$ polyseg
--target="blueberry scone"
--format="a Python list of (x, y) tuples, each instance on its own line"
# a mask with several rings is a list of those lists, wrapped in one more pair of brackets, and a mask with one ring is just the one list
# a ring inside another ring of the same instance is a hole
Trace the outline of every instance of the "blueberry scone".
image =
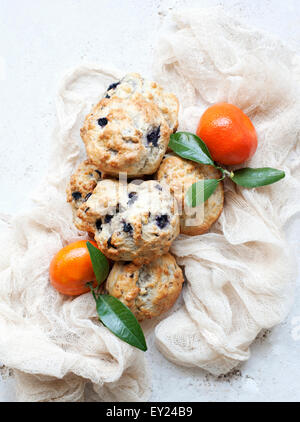
[(80, 206), (87, 200), (92, 193), (97, 184), (101, 179), (102, 174), (101, 173), (96, 166), (92, 164), (89, 160), (86, 160), (80, 164), (76, 170), (71, 176), (69, 183), (67, 187), (67, 201), (72, 205), (73, 218), (75, 226), (80, 230), (85, 230), (85, 226), (82, 225), (82, 221), (77, 218), (77, 211)]
[(198, 164), (175, 155), (169, 154), (163, 160), (157, 173), (157, 179), (160, 183), (168, 185), (178, 202), (180, 217), (180, 233), (194, 236), (202, 234), (208, 230), (211, 226), (219, 217), (223, 209), (224, 197), (223, 184), (219, 183), (218, 187), (211, 197), (205, 202), (196, 215), (194, 208), (188, 208), (184, 201), (185, 195), (190, 186), (194, 183), (200, 180), (213, 178), (220, 179), (220, 174), (218, 170), (211, 166)]
[(81, 136), (85, 144), (87, 155), (94, 164), (103, 171), (111, 175), (117, 175), (121, 172), (125, 172), (130, 176), (139, 176), (148, 174), (152, 174), (156, 171), (167, 148), (171, 131), (166, 121), (158, 107), (153, 103), (145, 100), (141, 94), (136, 94), (134, 98), (120, 98), (115, 96), (110, 99), (104, 98), (95, 106), (90, 114), (86, 117), (84, 125), (81, 131)]
[(168, 252), (172, 242), (179, 233), (179, 217), (175, 212), (174, 198), (169, 191), (156, 181), (145, 181), (140, 184), (131, 183), (127, 185), (123, 185), (116, 180), (107, 179), (99, 182), (93, 193), (85, 203), (81, 205), (77, 213), (77, 217), (82, 220), (82, 226), (86, 226), (86, 231), (93, 232), (99, 249), (109, 258), (116, 261), (132, 261), (136, 264), (147, 263)]
[(178, 126), (178, 117), (179, 103), (177, 97), (173, 94), (166, 91), (158, 84), (155, 82), (144, 79), (137, 73), (131, 73), (126, 75), (121, 80), (111, 84), (108, 88), (105, 97), (110, 98), (115, 96), (126, 99), (133, 98), (136, 94), (140, 94), (148, 101), (155, 103), (159, 108), (172, 132), (175, 132)]
[(180, 294), (184, 280), (182, 270), (177, 264), (175, 259), (169, 252), (149, 264), (140, 266), (130, 263), (119, 262), (115, 263), (106, 282), (106, 289), (110, 295), (114, 296), (120, 300), (128, 307), (129, 307), (139, 321), (158, 316), (170, 309), (174, 304)]

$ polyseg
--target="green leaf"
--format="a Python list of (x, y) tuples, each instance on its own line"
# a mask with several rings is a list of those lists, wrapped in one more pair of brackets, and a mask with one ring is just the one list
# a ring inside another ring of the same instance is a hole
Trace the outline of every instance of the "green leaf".
[(178, 132), (170, 136), (169, 147), (171, 149), (177, 154), (181, 157), (190, 160), (194, 161), (198, 163), (209, 165), (214, 165), (212, 158), (208, 149), (204, 142), (197, 136), (191, 133), (187, 132)]
[(234, 172), (232, 179), (235, 183), (239, 185), (247, 188), (251, 188), (263, 186), (275, 183), (276, 182), (285, 177), (285, 172), (283, 171), (271, 168), (254, 168), (256, 169), (248, 168), (244, 168)]
[(196, 207), (207, 200), (215, 191), (219, 183), (219, 180), (213, 179), (208, 179), (206, 180), (201, 180), (193, 184), (188, 190), (186, 196), (186, 202), (189, 207)]
[(89, 242), (87, 242), (87, 246), (90, 256), (92, 263), (93, 269), (99, 286), (105, 279), (106, 279), (109, 273), (109, 264), (107, 259), (103, 253), (97, 248), (92, 244)]
[(99, 295), (96, 301), (96, 308), (101, 321), (109, 330), (122, 340), (127, 343), (143, 351), (148, 350), (143, 332), (137, 320), (129, 308), (113, 296), (107, 295)]

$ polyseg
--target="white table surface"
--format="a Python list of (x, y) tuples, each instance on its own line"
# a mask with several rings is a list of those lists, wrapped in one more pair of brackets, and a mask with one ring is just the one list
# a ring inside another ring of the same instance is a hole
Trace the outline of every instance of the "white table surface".
[[(12, 213), (30, 206), (29, 195), (45, 174), (52, 129), (55, 124), (55, 112), (54, 101), (58, 80), (67, 69), (82, 62), (97, 62), (133, 71), (149, 76), (151, 71), (152, 52), (162, 16), (171, 9), (186, 6), (205, 7), (222, 4), (230, 11), (240, 16), (247, 22), (277, 35), (300, 53), (300, 2), (296, 0), (222, 0), (113, 0), (1, 0), (0, 5), (0, 140), (1, 144), (0, 165), (0, 212)], [(163, 358), (156, 349), (152, 341), (148, 355), (153, 375), (153, 401), (300, 401), (300, 365), (299, 360), (300, 340), (300, 304), (299, 294), (288, 319), (252, 345), (252, 358), (240, 368), (240, 372), (223, 379), (216, 379), (200, 370), (176, 367)], [(14, 383), (12, 379), (4, 380), (0, 379), (0, 402), (15, 400)], [(299, 257), (300, 220), (292, 222), (287, 229), (289, 237)]]

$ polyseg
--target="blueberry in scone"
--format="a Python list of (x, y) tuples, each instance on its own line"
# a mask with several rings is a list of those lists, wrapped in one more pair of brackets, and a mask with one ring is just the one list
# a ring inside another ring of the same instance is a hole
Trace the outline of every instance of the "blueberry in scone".
[(80, 230), (85, 230), (85, 226), (82, 226), (82, 222), (78, 219), (76, 214), (79, 207), (88, 200), (97, 184), (101, 180), (102, 176), (101, 171), (93, 164), (89, 160), (85, 160), (78, 166), (76, 170), (71, 176), (69, 183), (67, 187), (67, 202), (71, 203), (73, 214), (73, 218), (75, 226)]
[(155, 103), (162, 113), (172, 132), (175, 132), (178, 126), (178, 117), (179, 103), (177, 97), (173, 94), (168, 92), (155, 82), (144, 79), (137, 73), (130, 73), (120, 80), (113, 83), (109, 86), (105, 95), (106, 99), (115, 96), (126, 99), (130, 98), (134, 98), (135, 94), (140, 94), (148, 101)]
[(218, 170), (211, 166), (199, 164), (168, 153), (164, 158), (160, 166), (156, 176), (160, 183), (168, 185), (171, 191), (177, 199), (181, 213), (180, 220), (180, 233), (194, 236), (202, 234), (208, 230), (211, 226), (219, 217), (223, 209), (224, 197), (223, 184), (219, 183), (218, 187), (211, 197), (203, 204), (198, 216), (194, 215), (193, 208), (188, 208), (184, 203), (186, 192), (191, 185), (199, 180), (208, 179), (219, 179), (221, 175)]
[(137, 264), (147, 263), (168, 252), (172, 242), (177, 236), (179, 232), (179, 216), (175, 214), (175, 201), (168, 189), (164, 188), (156, 181), (145, 181), (140, 184), (132, 182), (124, 186), (116, 180), (107, 179), (99, 182), (93, 193), (83, 205), (78, 209), (77, 216), (89, 232), (93, 232), (99, 248), (108, 258), (117, 261), (132, 261)]
[(134, 314), (139, 321), (158, 316), (170, 309), (176, 301), (182, 289), (182, 285), (184, 280), (182, 270), (177, 264), (175, 259), (169, 252), (148, 264), (140, 266), (130, 263), (119, 262), (115, 263), (106, 282), (106, 289), (110, 295), (114, 296), (124, 303)]
[(121, 172), (126, 172), (130, 177), (152, 174), (156, 171), (167, 148), (171, 131), (158, 107), (153, 103), (145, 100), (142, 95), (138, 94), (132, 99), (119, 98), (115, 96), (110, 99), (105, 98), (98, 103), (86, 118), (83, 128), (81, 130), (81, 135), (85, 144), (87, 155), (94, 164), (103, 171), (111, 175), (117, 175)]

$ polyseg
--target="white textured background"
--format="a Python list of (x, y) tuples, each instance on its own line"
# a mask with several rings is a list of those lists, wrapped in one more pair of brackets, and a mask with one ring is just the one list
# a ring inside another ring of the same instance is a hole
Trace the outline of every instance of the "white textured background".
[[(51, 133), (55, 125), (55, 112), (54, 101), (58, 80), (68, 68), (83, 62), (96, 62), (138, 72), (146, 76), (151, 76), (152, 53), (163, 16), (172, 9), (193, 6), (205, 7), (223, 4), (231, 13), (240, 16), (246, 22), (273, 33), (291, 45), (300, 55), (300, 0), (161, 0), (0, 0), (0, 141), (1, 145), (0, 164), (0, 212), (13, 213), (30, 206), (30, 194), (46, 172)], [(153, 401), (300, 401), (300, 299), (298, 295), (290, 316), (285, 322), (255, 342), (252, 348), (252, 358), (233, 374), (222, 379), (216, 379), (199, 370), (175, 367), (160, 355), (151, 340), (148, 355), (153, 375)], [(13, 401), (15, 397), (13, 380), (0, 379), (0, 401)], [(299, 220), (288, 225), (287, 232), (299, 257), (300, 224)]]

